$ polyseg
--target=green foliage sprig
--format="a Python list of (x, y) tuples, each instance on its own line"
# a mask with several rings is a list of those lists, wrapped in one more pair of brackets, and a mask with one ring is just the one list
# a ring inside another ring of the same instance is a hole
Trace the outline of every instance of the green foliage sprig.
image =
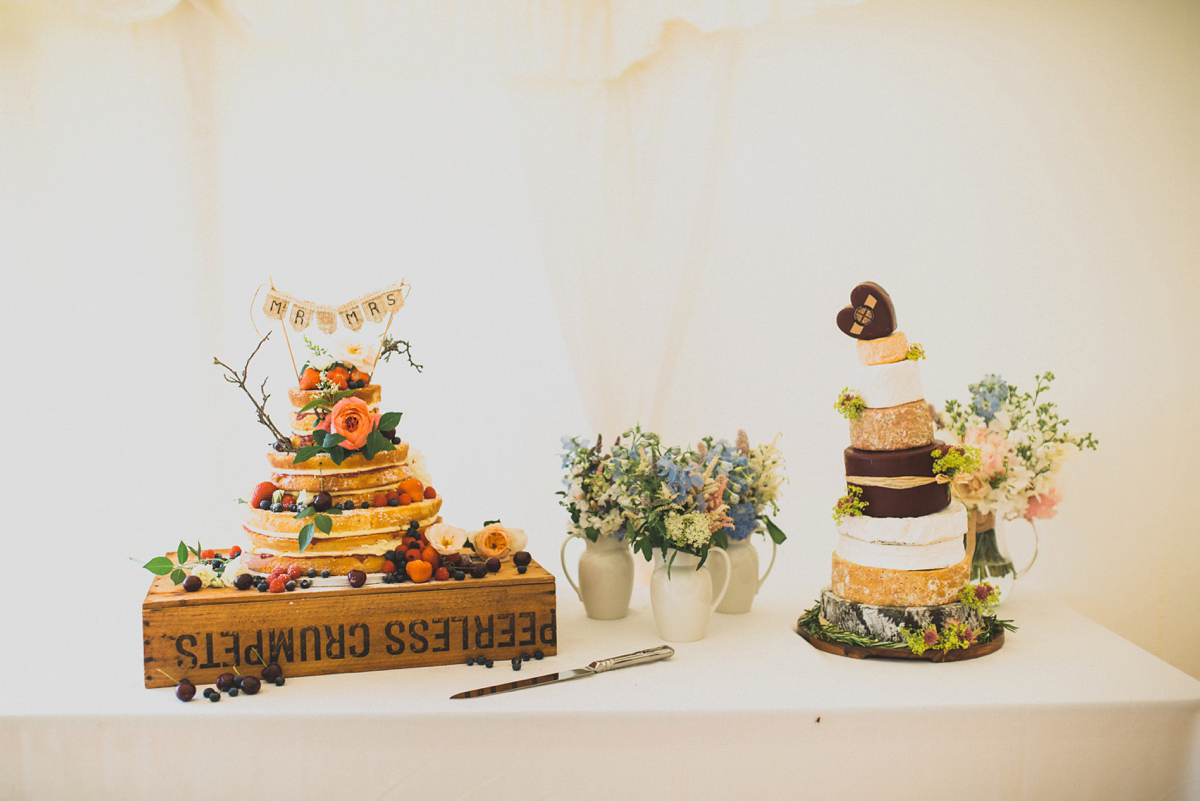
[(905, 358), (908, 360), (917, 361), (927, 358), (923, 346), (918, 343), (913, 343), (909, 348)]
[(949, 446), (944, 453), (941, 449), (932, 450), (931, 454), (934, 458), (933, 469), (934, 475), (944, 475), (951, 478), (960, 473), (970, 473), (979, 469), (981, 464), (981, 449), (974, 446)]
[(859, 486), (846, 484), (846, 494), (840, 497), (833, 508), (833, 519), (839, 524), (845, 516), (857, 517), (862, 515), (869, 503), (861, 499), (863, 490)]
[[(168, 575), (175, 585), (181, 584), (187, 576), (186, 568), (198, 566), (205, 562), (201, 558), (202, 549), (198, 541), (195, 547), (189, 546), (181, 540), (177, 550), (177, 558), (174, 562), (167, 556), (157, 556), (142, 566), (155, 575), (159, 576)], [(189, 554), (195, 555), (195, 560), (189, 561)]]
[[(294, 461), (298, 463), (306, 461), (321, 453), (328, 454), (335, 465), (340, 465), (350, 453), (361, 452), (369, 462), (379, 452), (395, 450), (395, 445), (380, 432), (395, 429), (403, 416), (401, 412), (390, 412), (381, 416), (379, 423), (370, 433), (360, 451), (349, 451), (340, 444), (346, 440), (344, 436), (319, 429), (312, 430), (313, 444), (301, 447), (297, 451)], [(344, 396), (351, 393), (337, 393)]]
[[(821, 620), (819, 602), (799, 616), (797, 625), (805, 629), (811, 636), (821, 640), (868, 648), (899, 650), (908, 649), (919, 655), (923, 653), (931, 647), (925, 644), (923, 632), (913, 632), (921, 641), (918, 646), (921, 650), (911, 647), (909, 642), (886, 641), (871, 637), (854, 634)], [(1002, 631), (1016, 631), (1018, 627), (1009, 620), (1003, 620), (991, 615), (985, 615), (980, 630), (975, 634), (974, 643), (979, 644), (990, 642)]]
[(342, 511), (336, 507), (332, 507), (324, 512), (317, 512), (316, 507), (310, 504), (295, 514), (294, 519), (314, 518), (313, 520), (302, 527), (298, 537), (300, 552), (304, 552), (311, 543), (316, 531), (328, 535), (332, 528), (332, 519), (329, 515), (341, 515)]
[(849, 420), (856, 421), (861, 418), (863, 411), (866, 407), (865, 402), (858, 392), (847, 387), (840, 392), (837, 400), (835, 401), (834, 408), (843, 416)]

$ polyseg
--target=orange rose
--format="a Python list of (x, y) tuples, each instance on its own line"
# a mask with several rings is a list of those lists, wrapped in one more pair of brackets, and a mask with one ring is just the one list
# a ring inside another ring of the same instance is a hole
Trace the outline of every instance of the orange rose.
[(494, 556), (503, 559), (515, 552), (523, 549), (526, 543), (526, 536), (523, 530), (503, 526), (494, 522), (483, 529), (472, 534), (471, 539), (477, 554), (486, 559)]
[(346, 439), (340, 445), (348, 450), (358, 450), (364, 446), (369, 434), (378, 425), (380, 414), (371, 415), (367, 404), (358, 397), (347, 397), (337, 402), (329, 413), (317, 427), (325, 431), (341, 435)]

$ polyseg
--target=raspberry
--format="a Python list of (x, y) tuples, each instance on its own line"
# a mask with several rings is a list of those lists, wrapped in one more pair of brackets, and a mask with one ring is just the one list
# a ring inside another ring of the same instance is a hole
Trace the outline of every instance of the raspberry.
[(422, 558), (422, 552), (416, 548), (412, 548), (405, 552), (405, 558), (407, 562), (418, 560)]
[(235, 545), (230, 549), (229, 554), (229, 558), (232, 559), (238, 557), (242, 552), (240, 546)]
[(385, 560), (381, 567), (381, 572), (386, 573), (393, 573), (396, 571), (396, 567), (394, 563), (390, 560)]
[(424, 488), (423, 495), (424, 499), (429, 500), (435, 499), (437, 496), (437, 494), (433, 487), (429, 486)]
[(287, 569), (286, 574), (289, 579), (296, 580), (304, 576), (306, 569), (297, 564), (293, 564)]
[(387, 505), (387, 495), (383, 493), (376, 493), (372, 500), (372, 507), (382, 507)]
[(399, 502), (401, 506), (412, 504), (412, 500), (408, 494), (401, 494), (399, 497)]
[(398, 500), (399, 498), (399, 494), (395, 489), (389, 490), (386, 494), (386, 498), (389, 500), (395, 499)]
[(215, 551), (212, 549), (204, 549), (201, 553), (201, 559), (207, 560), (215, 558)]
[(446, 567), (439, 567), (434, 574), (434, 578), (439, 581), (445, 581), (450, 579), (450, 573)]
[(296, 500), (295, 495), (285, 494), (282, 498), (281, 502), (285, 507), (289, 505), (295, 504)]
[(274, 593), (282, 593), (286, 591), (286, 579), (282, 576), (278, 576), (270, 581), (269, 588), (269, 592)]

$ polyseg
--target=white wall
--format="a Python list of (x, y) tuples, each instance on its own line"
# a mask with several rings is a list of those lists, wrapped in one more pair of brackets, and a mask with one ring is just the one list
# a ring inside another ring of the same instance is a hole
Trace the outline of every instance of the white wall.
[[(43, 589), (48, 580), (69, 597), (102, 599), (71, 611), (72, 623), (136, 633), (136, 607), (146, 576), (124, 557), (144, 559), (184, 538), (222, 546), (235, 538), (235, 499), (261, 478), (266, 432), (253, 422), (249, 404), (221, 382), (211, 357), (240, 362), (256, 340), (249, 323), (250, 296), (267, 276), (295, 295), (338, 302), (403, 276), (415, 289), (393, 332), (411, 339), (424, 374), (389, 364), (380, 374), (390, 406), (405, 411), (402, 435), (426, 453), (450, 521), (470, 526), (492, 516), (526, 525), (536, 557), (552, 564), (565, 520), (556, 505), (559, 435), (590, 432), (558, 316), (535, 214), (541, 203), (517, 86), (490, 72), (411, 70), (200, 23), (183, 7), (164, 20), (129, 27), (22, 8), (0, 11), (0, 261), (5, 275), (1, 329), (10, 368), (4, 540), (10, 553), (36, 553), (69, 572), (14, 569), (0, 593), (28, 637), (46, 628)], [(827, 578), (846, 427), (830, 406), (856, 357), (832, 321), (856, 281), (877, 280), (892, 292), (903, 329), (930, 354), (922, 368), (929, 400), (966, 396), (966, 384), (993, 371), (1024, 387), (1045, 368), (1058, 373), (1053, 395), (1077, 429), (1094, 431), (1102, 447), (1070, 465), (1060, 517), (1043, 525), (1041, 559), (1027, 580), (1195, 676), (1200, 674), (1200, 601), (1189, 582), (1200, 548), (1189, 529), (1199, 348), (1192, 302), (1200, 288), (1200, 36), (1194, 3), (867, 2), (791, 21), (706, 36), (684, 23), (668, 24), (658, 51), (630, 69), (629, 79), (678, 66), (671, 60), (713, 37), (735, 38), (726, 159), (705, 262), (688, 275), (700, 288), (665, 393), (660, 427), (671, 440), (748, 430), (756, 440), (781, 432), (790, 477), (780, 522), (790, 535), (767, 591), (790, 594), (799, 614)], [(281, 399), (290, 369), (278, 332), (254, 367)], [(212, 84), (189, 82), (194, 59), (213, 58)], [(654, 315), (661, 298), (628, 297), (628, 304)]]

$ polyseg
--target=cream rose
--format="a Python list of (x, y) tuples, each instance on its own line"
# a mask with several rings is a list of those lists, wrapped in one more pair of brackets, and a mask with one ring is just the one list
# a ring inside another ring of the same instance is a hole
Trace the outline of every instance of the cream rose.
[(440, 554), (446, 555), (459, 552), (467, 541), (467, 532), (463, 529), (443, 523), (438, 523), (431, 526), (426, 530), (425, 535), (430, 545)]

